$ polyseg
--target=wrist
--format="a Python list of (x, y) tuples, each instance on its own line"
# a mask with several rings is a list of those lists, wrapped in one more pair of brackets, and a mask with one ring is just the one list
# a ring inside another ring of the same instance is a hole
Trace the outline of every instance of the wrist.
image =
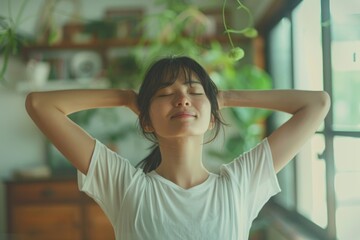
[(251, 101), (249, 97), (249, 91), (247, 90), (224, 90), (226, 91), (222, 91), (219, 97), (223, 108), (230, 107), (243, 107), (250, 103), (249, 101)]

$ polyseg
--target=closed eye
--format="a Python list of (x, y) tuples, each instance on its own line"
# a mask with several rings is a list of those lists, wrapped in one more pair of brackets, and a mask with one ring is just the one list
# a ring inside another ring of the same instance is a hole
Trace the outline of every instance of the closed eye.
[(192, 95), (204, 95), (204, 89), (203, 91), (202, 87), (193, 87), (189, 89), (188, 88), (188, 93)]
[(156, 97), (165, 97), (173, 95), (172, 93), (167, 93), (169, 94), (160, 94)]
[(188, 85), (188, 93), (192, 95), (204, 95), (204, 90), (201, 84), (200, 83), (198, 84)]

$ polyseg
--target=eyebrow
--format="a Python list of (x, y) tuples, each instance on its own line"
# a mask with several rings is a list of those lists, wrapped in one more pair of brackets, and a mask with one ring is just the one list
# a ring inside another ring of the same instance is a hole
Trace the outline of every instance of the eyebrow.
[(184, 85), (190, 85), (195, 83), (196, 84), (201, 84), (202, 85), (200, 81), (196, 80), (195, 80), (190, 79), (186, 81), (185, 80)]
[[(188, 79), (190, 80), (186, 80), (183, 84), (184, 85), (199, 84), (202, 85), (200, 81), (196, 80)], [(171, 84), (170, 84), (166, 82), (161, 84), (160, 83), (160, 88), (164, 88), (173, 85)]]

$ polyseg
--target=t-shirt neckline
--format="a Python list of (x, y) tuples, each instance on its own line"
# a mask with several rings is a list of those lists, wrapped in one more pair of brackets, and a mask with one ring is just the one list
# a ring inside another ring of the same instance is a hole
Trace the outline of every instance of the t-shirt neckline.
[(211, 180), (215, 174), (209, 172), (208, 178), (207, 176), (206, 180), (199, 184), (194, 186), (187, 189), (184, 188), (167, 179), (160, 175), (154, 170), (147, 174), (156, 178), (167, 185), (171, 187), (185, 192), (189, 192), (196, 191), (204, 187), (206, 187)]

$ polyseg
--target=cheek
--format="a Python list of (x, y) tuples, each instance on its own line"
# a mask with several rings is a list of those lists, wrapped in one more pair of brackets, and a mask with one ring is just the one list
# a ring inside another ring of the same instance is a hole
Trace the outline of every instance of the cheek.
[(201, 106), (202, 110), (202, 111), (204, 114), (204, 116), (208, 116), (210, 120), (211, 112), (211, 105), (209, 101), (209, 100), (206, 99), (206, 101), (205, 99)]
[(155, 112), (156, 112), (153, 107), (150, 107), (149, 112), (149, 118), (150, 124), (152, 124), (154, 119), (155, 117), (156, 119), (156, 115)]
[(154, 125), (161, 124), (161, 119), (163, 118), (162, 109), (164, 108), (157, 106), (159, 105), (154, 106), (153, 104), (150, 105), (149, 114), (149, 118), (151, 126), (154, 127)]

